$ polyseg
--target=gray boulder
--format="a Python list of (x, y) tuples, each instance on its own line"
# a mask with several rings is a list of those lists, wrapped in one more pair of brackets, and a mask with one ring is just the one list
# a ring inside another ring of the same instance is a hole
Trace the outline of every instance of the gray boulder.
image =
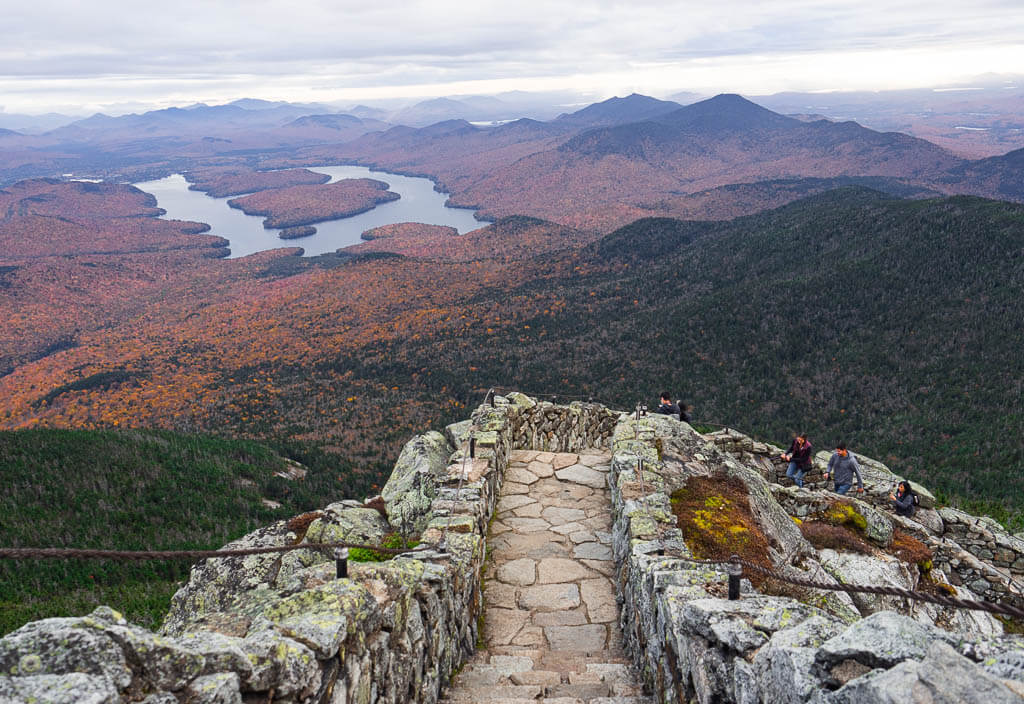
[(1023, 698), (999, 679), (987, 673), (966, 658), (960, 655), (947, 643), (935, 641), (926, 646), (922, 660), (906, 660), (885, 671), (877, 670), (853, 680), (829, 695), (821, 697), (820, 701), (832, 704), (862, 704), (866, 702), (876, 702), (883, 704), (1019, 704)]
[(348, 507), (336, 502), (328, 506), (324, 511), (324, 515), (311, 523), (307, 531), (304, 542), (315, 543), (343, 542), (360, 543), (377, 546), (390, 529), (390, 525), (377, 509), (362, 507)]
[(114, 637), (89, 623), (86, 618), (52, 618), (28, 623), (0, 640), (0, 672), (20, 678), (31, 676), (81, 674), (94, 676), (112, 683), (118, 689), (127, 687), (132, 682), (132, 674), (121, 646)]
[[(208, 613), (225, 611), (239, 596), (260, 586), (273, 583), (278, 574), (282, 559), (280, 553), (263, 554), (202, 560), (192, 567), (188, 582), (172, 596), (171, 606), (161, 630), (164, 635), (180, 635)], [(296, 538), (295, 534), (289, 531), (285, 522), (281, 521), (260, 529), (226, 545), (224, 549), (239, 549), (290, 545)]]
[(807, 702), (823, 685), (815, 675), (814, 662), (817, 648), (825, 641), (838, 634), (840, 626), (835, 620), (813, 615), (794, 626), (780, 630), (773, 634), (767, 644), (758, 651), (753, 660), (753, 666), (761, 686), (762, 702)]
[[(993, 616), (987, 612), (942, 606), (925, 602), (911, 602), (909, 615), (916, 620), (929, 625), (942, 624), (943, 629), (972, 640), (1002, 635), (1004, 630), (1002, 624)], [(965, 587), (949, 585), (955, 590), (957, 598), (968, 600), (977, 600), (978, 596)], [(934, 581), (941, 583), (949, 583), (945, 575), (940, 569), (932, 569), (930, 576)]]
[(443, 434), (435, 431), (430, 431), (411, 440), (405, 445), (381, 494), (385, 502), (389, 522), (395, 530), (411, 533), (421, 533), (425, 528), (432, 501), (437, 495), (438, 485), (445, 473), (452, 450)]
[(893, 538), (893, 525), (889, 517), (866, 502), (854, 498), (854, 506), (858, 513), (864, 517), (866, 523), (865, 534), (868, 538), (885, 547), (891, 546)]
[(242, 704), (242, 698), (239, 688), (239, 676), (233, 672), (221, 672), (200, 677), (190, 683), (185, 693), (186, 699), (190, 704)]
[(931, 643), (936, 640), (945, 640), (953, 638), (939, 629), (921, 624), (905, 616), (891, 612), (880, 612), (863, 619), (822, 644), (816, 655), (816, 666), (824, 673), (848, 660), (852, 660), (869, 668), (889, 668), (907, 659), (920, 660), (924, 658)]
[[(896, 558), (884, 554), (866, 555), (823, 549), (818, 554), (820, 563), (826, 572), (842, 584), (884, 586), (910, 590), (916, 585), (917, 578), (906, 564)], [(906, 611), (907, 606), (904, 597), (859, 593), (852, 593), (851, 597), (858, 610), (864, 615), (885, 611)]]
[(336, 579), (317, 588), (305, 590), (276, 602), (263, 612), (263, 617), (272, 622), (280, 633), (312, 648), (319, 659), (328, 659), (335, 655), (350, 631), (361, 630), (364, 622), (379, 614), (375, 600), (363, 586), (346, 579)]
[(444, 434), (447, 441), (454, 448), (458, 449), (468, 442), (472, 425), (472, 420), (466, 420), (451, 424), (445, 427)]
[(47, 674), (8, 678), (0, 675), (0, 702), (7, 704), (29, 703), (36, 704), (120, 704), (121, 700), (116, 686), (106, 677), (76, 672), (60, 675)]

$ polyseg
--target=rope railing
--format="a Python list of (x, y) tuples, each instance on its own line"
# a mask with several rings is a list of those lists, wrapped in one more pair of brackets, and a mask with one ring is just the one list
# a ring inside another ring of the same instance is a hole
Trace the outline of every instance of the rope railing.
[(342, 548), (357, 548), (395, 555), (410, 552), (410, 548), (392, 548), (356, 543), (333, 542), (329, 543), (298, 543), (294, 545), (212, 550), (176, 550), (166, 551), (144, 550), (140, 551), (64, 548), (0, 548), (0, 559), (106, 559), (119, 561), (220, 558), (272, 553), (281, 553), (299, 549), (322, 550), (332, 550)]
[(664, 556), (694, 564), (724, 567), (729, 571), (730, 583), (730, 599), (734, 599), (732, 582), (736, 582), (736, 598), (738, 598), (738, 581), (747, 569), (772, 579), (798, 586), (822, 590), (892, 596), (949, 607), (969, 610), (982, 611), (1024, 620), (1024, 609), (1003, 603), (963, 599), (956, 597), (886, 586), (844, 584), (836, 582), (824, 582), (781, 574), (764, 566), (741, 558), (735, 555), (726, 560), (718, 559), (698, 559), (679, 554), (668, 554)]

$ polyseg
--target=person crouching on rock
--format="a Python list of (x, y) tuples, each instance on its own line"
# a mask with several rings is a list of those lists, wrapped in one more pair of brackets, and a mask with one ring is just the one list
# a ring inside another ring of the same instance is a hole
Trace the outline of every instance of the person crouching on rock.
[(889, 497), (893, 502), (895, 510), (897, 514), (908, 518), (912, 517), (915, 511), (915, 496), (909, 485), (906, 481), (901, 481), (898, 485), (895, 494), (890, 493)]
[(781, 458), (789, 463), (786, 476), (792, 479), (799, 488), (804, 486), (803, 477), (811, 468), (811, 445), (805, 433), (801, 433), (794, 439), (788, 452), (781, 455)]
[(858, 493), (864, 493), (864, 487), (858, 463), (854, 455), (848, 451), (845, 443), (841, 442), (837, 445), (824, 474), (824, 479), (827, 481), (831, 473), (835, 484), (835, 492), (844, 496), (852, 486), (853, 477), (856, 476), (858, 487)]
[(668, 391), (661, 393), (660, 399), (660, 403), (656, 411), (657, 414), (674, 415), (678, 418), (680, 413), (680, 407), (672, 401)]

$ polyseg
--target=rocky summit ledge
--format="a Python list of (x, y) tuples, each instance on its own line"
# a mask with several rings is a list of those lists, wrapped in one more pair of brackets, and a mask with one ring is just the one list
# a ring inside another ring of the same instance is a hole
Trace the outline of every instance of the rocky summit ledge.
[[(1003, 634), (1002, 624), (984, 612), (960, 610), (885, 596), (791, 588), (781, 582), (744, 583), (739, 601), (724, 600), (725, 567), (694, 564), (688, 558), (707, 558), (708, 541), (690, 545), (682, 536), (687, 522), (699, 522), (721, 542), (723, 559), (744, 549), (745, 533), (718, 529), (714, 517), (728, 506), (724, 487), (738, 480), (746, 489), (751, 518), (769, 539), (764, 563), (778, 573), (838, 584), (892, 585), (907, 589), (940, 588), (966, 599), (982, 598), (968, 588), (948, 584), (946, 575), (921, 553), (904, 554), (892, 545), (911, 545), (904, 532), (929, 535), (924, 525), (904, 520), (866, 501), (850, 500), (822, 489), (798, 489), (779, 486), (763, 475), (762, 458), (753, 452), (750, 438), (723, 451), (721, 442), (698, 435), (689, 425), (665, 417), (625, 418), (616, 427), (610, 475), (614, 514), (613, 541), (626, 647), (648, 684), (667, 701), (732, 702), (1024, 702), (1024, 638)], [(799, 527), (834, 514), (856, 550), (841, 546), (816, 548), (817, 535)], [(722, 489), (704, 493), (702, 510), (673, 513), (681, 489), (709, 478)]]
[[(339, 502), (243, 536), (227, 547), (308, 546), (283, 553), (212, 559), (198, 563), (174, 600), (159, 635), (133, 625), (107, 606), (88, 615), (31, 622), (0, 640), (0, 702), (357, 704), (452, 701), (642, 704), (649, 701), (858, 703), (863, 702), (1024, 702), (1024, 637), (1003, 633), (1003, 623), (987, 614), (881, 595), (799, 588), (748, 571), (738, 600), (727, 600), (725, 565), (690, 561), (738, 553), (778, 574), (834, 584), (877, 584), (1017, 604), (1024, 545), (993, 522), (944, 507), (924, 506), (912, 521), (891, 514), (878, 490), (859, 497), (840, 497), (820, 483), (801, 489), (785, 485), (769, 458), (775, 449), (733, 431), (703, 437), (687, 424), (661, 415), (637, 418), (594, 404), (553, 405), (514, 392), (479, 406), (468, 420), (408, 441), (379, 497)], [(335, 541), (404, 548), (397, 557), (353, 549), (346, 577), (339, 577), (333, 557), (310, 544)], [(896, 475), (871, 458), (861, 458), (870, 482), (889, 484)]]

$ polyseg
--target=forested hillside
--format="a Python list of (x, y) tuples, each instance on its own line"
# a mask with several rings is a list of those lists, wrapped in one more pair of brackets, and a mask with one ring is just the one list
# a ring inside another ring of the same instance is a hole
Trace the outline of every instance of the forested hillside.
[(992, 501), (1020, 517), (1024, 494), (1024, 355), (1024, 207), (968, 197), (905, 202), (855, 187), (816, 196), (769, 213), (720, 224), (654, 219), (637, 221), (588, 248), (572, 265), (579, 276), (534, 281), (511, 291), (495, 292), (495, 299), (555, 295), (564, 305), (515, 329), (473, 339), (402, 341), (400, 356), (450, 370), (452, 385), (467, 366), (478, 367), (474, 377), (505, 386), (587, 395), (627, 407), (641, 399), (652, 402), (663, 386), (696, 405), (696, 419), (730, 424), (783, 444), (793, 431), (806, 430), (820, 449), (841, 440), (971, 507)]
[[(294, 448), (280, 446), (275, 450), (255, 442), (151, 430), (107, 431), (63, 430), (0, 431), (0, 458), (4, 489), (0, 498), (0, 535), (4, 547), (63, 547), (126, 550), (214, 549), (261, 526), (323, 505), (331, 497), (371, 488), (350, 477), (348, 469), (310, 453), (299, 457), (308, 463), (305, 478), (288, 479), (278, 475), (292, 468), (281, 455)], [(170, 597), (188, 573), (191, 560), (124, 562), (97, 560), (0, 560), (0, 635), (32, 619), (88, 612), (101, 603), (123, 610), (131, 621), (156, 627), (162, 619)], [(280, 504), (278, 509), (262, 503), (264, 498)]]
[[(598, 240), (541, 220), (504, 220), (446, 247), (429, 231), (364, 242), (399, 253), (300, 258), (281, 252), (223, 261), (182, 254), (170, 268), (158, 252), (77, 263), (58, 256), (15, 265), (0, 296), (26, 330), (44, 329), (56, 314), (78, 322), (75, 339), (62, 346), (11, 359), (12, 371), (0, 378), (0, 423), (5, 427), (157, 427), (188, 429), (286, 442), (341, 466), (351, 482), (379, 482), (410, 435), (464, 416), (490, 386), (591, 397), (624, 410), (666, 388), (693, 403), (699, 421), (727, 423), (778, 443), (805, 429), (819, 448), (842, 439), (958, 501), (985, 502), (1005, 521), (1024, 507), (1021, 392), (1024, 303), (1024, 206), (973, 197), (904, 201), (862, 188), (847, 188), (813, 196), (773, 211), (724, 223), (642, 220)], [(105, 272), (111, 301), (149, 301), (94, 320), (73, 295), (94, 269)], [(153, 296), (150, 270), (173, 295)], [(47, 280), (46, 297), (34, 293)]]

